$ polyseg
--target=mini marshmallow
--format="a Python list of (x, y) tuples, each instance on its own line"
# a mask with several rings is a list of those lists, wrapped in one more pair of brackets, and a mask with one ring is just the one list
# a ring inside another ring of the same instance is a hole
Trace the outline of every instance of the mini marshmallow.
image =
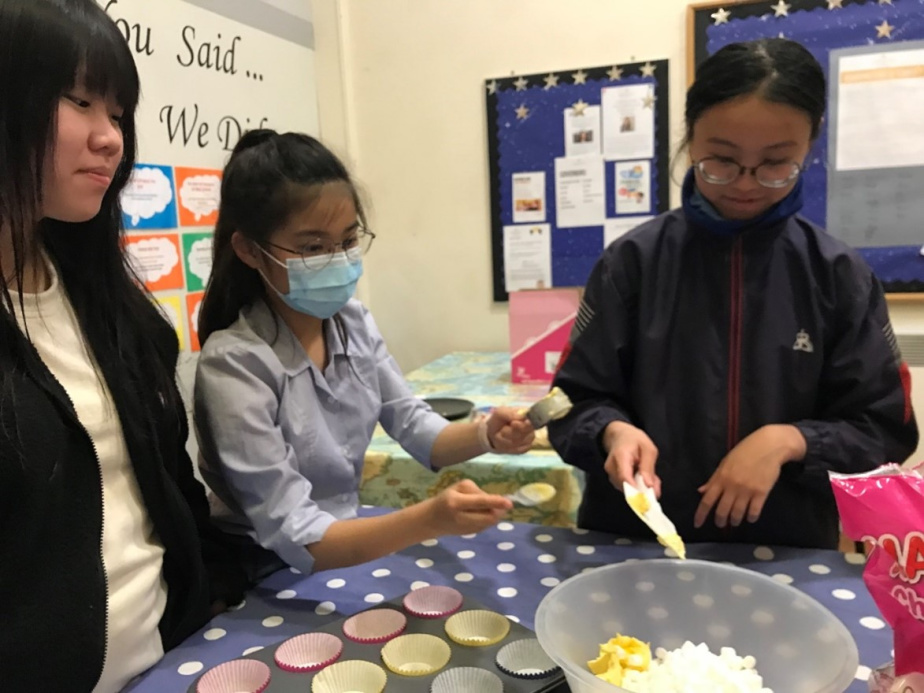
[(755, 671), (756, 661), (753, 656), (740, 657), (733, 648), (723, 647), (718, 655), (711, 652), (705, 644), (697, 645), (687, 640), (680, 648), (670, 651), (658, 647), (648, 670), (643, 672), (626, 670), (621, 686), (632, 693), (772, 693), (771, 689), (764, 687), (762, 677)]

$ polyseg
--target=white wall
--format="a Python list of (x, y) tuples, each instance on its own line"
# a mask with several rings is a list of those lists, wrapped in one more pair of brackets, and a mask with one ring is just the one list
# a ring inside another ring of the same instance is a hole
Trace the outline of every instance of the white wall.
[[(319, 105), (320, 137), (327, 146), (340, 156), (352, 171), (357, 172), (358, 166), (354, 156), (356, 139), (354, 111), (355, 107), (350, 100), (352, 91), (349, 87), (352, 83), (350, 78), (352, 50), (346, 38), (343, 13), (345, 2), (341, 0), (312, 0), (311, 4), (314, 24), (316, 55), (316, 77)], [(369, 273), (360, 282), (357, 292), (358, 298), (371, 306), (369, 292)]]
[[(469, 0), (451, 3), (446, 0), (313, 0), (318, 56), (318, 78), (322, 137), (347, 157), (371, 201), (371, 225), (379, 237), (369, 257), (361, 296), (371, 307), (391, 350), (405, 370), (413, 369), (452, 350), (506, 350), (508, 346), (506, 305), (492, 303), (489, 198), (483, 80), (491, 77), (665, 58), (670, 60), (672, 141), (679, 139), (686, 79), (686, 0), (567, 0)], [(895, 313), (896, 329), (924, 331), (924, 306), (903, 307)], [(917, 410), (924, 413), (924, 369), (917, 369)]]
[(483, 80), (494, 76), (581, 67), (652, 58), (671, 58), (672, 102), (679, 106), (683, 88), (684, 2), (680, 0), (644, 0), (645, 12), (625, 10), (640, 5), (610, 0), (468, 0), (460, 4), (440, 0), (342, 0), (346, 51), (351, 63), (347, 82), (356, 137), (351, 154), (357, 163), (356, 170), (373, 203), (372, 225), (379, 237), (368, 259), (368, 300), (394, 355), (406, 370), (456, 349), (507, 350), (507, 306), (492, 303), (489, 202)]

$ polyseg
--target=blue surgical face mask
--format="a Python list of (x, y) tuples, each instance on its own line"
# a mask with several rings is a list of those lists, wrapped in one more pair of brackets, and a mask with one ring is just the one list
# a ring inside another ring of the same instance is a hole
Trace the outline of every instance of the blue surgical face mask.
[(346, 252), (339, 252), (329, 256), (288, 258), (284, 264), (260, 246), (261, 251), (279, 265), (286, 268), (290, 292), (283, 294), (263, 275), (265, 279), (287, 305), (294, 310), (322, 319), (328, 319), (342, 309), (354, 294), (357, 283), (363, 273), (362, 258), (362, 250), (354, 248)]

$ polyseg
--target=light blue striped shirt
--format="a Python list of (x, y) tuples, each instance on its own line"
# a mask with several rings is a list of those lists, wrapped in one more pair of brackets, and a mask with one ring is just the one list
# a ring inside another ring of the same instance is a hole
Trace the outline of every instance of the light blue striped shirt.
[(377, 422), (413, 457), (428, 466), (434, 441), (448, 422), (413, 395), (366, 307), (354, 299), (340, 312), (347, 334), (346, 346), (332, 321), (325, 322), (329, 364), (323, 371), (316, 366), (284, 322), (262, 301), (242, 310), (236, 323), (211, 335), (204, 346), (198, 363), (195, 386), (195, 415), (202, 475), (212, 491), (212, 511), (217, 523), (227, 531), (248, 535), (306, 574), (312, 571), (314, 560), (304, 546), (319, 541), (333, 522), (356, 517), (364, 456)]

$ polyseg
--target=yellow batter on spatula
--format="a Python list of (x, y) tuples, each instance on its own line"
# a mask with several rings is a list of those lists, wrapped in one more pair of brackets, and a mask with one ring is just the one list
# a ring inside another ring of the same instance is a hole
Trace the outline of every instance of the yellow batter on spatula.
[(671, 549), (682, 559), (686, 559), (686, 552), (684, 543), (670, 519), (665, 515), (655, 495), (654, 490), (646, 485), (641, 474), (636, 474), (636, 487), (623, 481), (623, 489), (628, 504), (643, 522), (653, 530), (660, 544)]

